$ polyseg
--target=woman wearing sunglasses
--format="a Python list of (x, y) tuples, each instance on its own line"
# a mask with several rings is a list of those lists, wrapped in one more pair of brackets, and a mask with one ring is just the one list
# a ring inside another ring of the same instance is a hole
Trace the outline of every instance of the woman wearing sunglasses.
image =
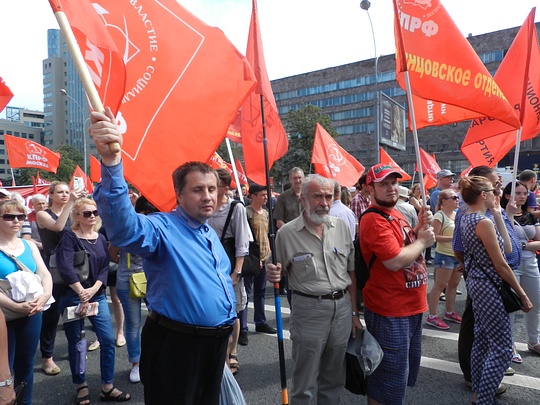
[(427, 324), (436, 328), (448, 331), (449, 327), (438, 315), (437, 310), (440, 295), (446, 288), (446, 311), (444, 316), (444, 320), (460, 324), (462, 319), (454, 310), (456, 291), (461, 278), (462, 271), (461, 267), (455, 257), (452, 247), (452, 240), (454, 229), (455, 211), (459, 205), (459, 198), (452, 189), (440, 190), (438, 197), (437, 210), (433, 218), (432, 224), (437, 242), (434, 261), (435, 268), (434, 272), (434, 284), (428, 296), (429, 313), (427, 321)]
[(52, 286), (52, 280), (37, 247), (33, 242), (24, 240), (17, 237), (19, 232), (26, 217), (24, 208), (19, 202), (12, 200), (0, 201), (0, 278), (5, 279), (11, 274), (15, 275), (19, 273), (17, 263), (6, 254), (15, 256), (21, 262), (40, 277), (43, 293), (27, 301), (16, 302), (5, 295), (0, 293), (0, 306), (22, 314), (21, 317), (7, 322), (8, 338), (8, 355), (10, 368), (14, 374), (14, 386), (24, 382), (27, 386), (21, 403), (27, 405), (32, 403), (33, 374), (34, 360), (38, 345), (42, 322), (42, 313), (51, 294)]
[[(45, 264), (48, 265), (50, 256), (54, 251), (64, 233), (70, 230), (70, 226), (69, 217), (74, 201), (82, 195), (83, 191), (70, 191), (69, 186), (63, 182), (55, 181), (50, 185), (49, 192), (49, 208), (36, 213), (36, 221), (38, 225), (38, 230), (42, 244)], [(42, 370), (47, 375), (56, 375), (60, 373), (60, 369), (53, 360), (53, 354), (57, 328), (60, 314), (58, 307), (60, 298), (65, 288), (63, 285), (53, 285), (53, 296), (56, 301), (43, 315), (43, 320), (40, 338), (40, 346), (42, 358)]]
[[(68, 288), (60, 302), (60, 312), (67, 308), (79, 305), (78, 314), (86, 313), (89, 303), (98, 303), (98, 314), (87, 317), (94, 327), (97, 336), (100, 342), (101, 386), (100, 400), (104, 401), (123, 402), (130, 399), (130, 395), (115, 388), (113, 384), (115, 359), (115, 344), (111, 318), (105, 292), (109, 266), (109, 256), (107, 244), (105, 237), (97, 232), (101, 225), (95, 202), (87, 198), (81, 198), (74, 203), (71, 216), (72, 231), (64, 234), (58, 247), (56, 253), (57, 264), (61, 275)], [(72, 382), (76, 385), (77, 395), (77, 404), (85, 405), (90, 403), (90, 396), (86, 379), (85, 372), (79, 373), (76, 366), (77, 362), (77, 350), (76, 346), (81, 337), (81, 331), (84, 327), (84, 318), (63, 324), (68, 343), (68, 350), (70, 366), (72, 374)], [(81, 243), (87, 253), (90, 266), (90, 272), (87, 280), (83, 282), (79, 280), (73, 265), (75, 252), (81, 250)]]

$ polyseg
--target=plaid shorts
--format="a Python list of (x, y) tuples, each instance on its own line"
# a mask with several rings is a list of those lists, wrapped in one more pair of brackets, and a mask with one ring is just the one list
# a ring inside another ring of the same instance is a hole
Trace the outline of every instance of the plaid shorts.
[(365, 308), (364, 317), (368, 331), (376, 338), (384, 353), (382, 361), (378, 368), (367, 378), (367, 396), (386, 405), (401, 405), (404, 399), (406, 386), (415, 386), (420, 367), (421, 353), (422, 321), (422, 314), (405, 317), (387, 317), (378, 315)]

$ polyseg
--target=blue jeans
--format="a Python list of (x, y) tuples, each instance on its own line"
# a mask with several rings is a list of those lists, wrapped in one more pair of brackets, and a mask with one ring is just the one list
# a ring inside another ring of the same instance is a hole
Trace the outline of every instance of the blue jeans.
[[(265, 314), (265, 295), (267, 279), (266, 276), (265, 266), (263, 265), (258, 276), (254, 277), (244, 277), (244, 284), (246, 291), (248, 303), (253, 295), (254, 311), (254, 321), (256, 325), (263, 325), (267, 322)], [(246, 306), (239, 314), (241, 332), (248, 332), (248, 307)]]
[[(100, 362), (101, 380), (102, 384), (109, 384), (113, 382), (114, 376), (115, 352), (114, 332), (113, 331), (111, 317), (105, 294), (101, 294), (93, 297), (89, 302), (98, 302), (98, 314), (87, 318), (93, 326), (98, 339), (100, 343)], [(64, 329), (68, 344), (68, 354), (72, 376), (72, 382), (75, 384), (83, 384), (86, 380), (85, 373), (79, 374), (76, 370), (76, 358), (77, 356), (76, 345), (80, 338), (81, 331), (84, 326), (84, 317), (83, 319), (70, 322), (64, 323)], [(60, 305), (60, 310), (62, 314), (66, 307), (75, 306), (79, 304), (80, 300), (74, 291), (68, 291), (66, 295), (61, 298)]]
[(141, 331), (141, 309), (142, 299), (134, 299), (130, 297), (129, 290), (119, 289), (117, 284), (117, 294), (121, 302), (124, 313), (125, 335), (128, 353), (128, 358), (130, 363), (137, 363), (140, 361), (141, 345), (140, 337)]
[(8, 355), (10, 368), (13, 372), (15, 380), (15, 386), (18, 386), (22, 381), (27, 384), (22, 401), (22, 405), (32, 405), (32, 395), (34, 376), (34, 358), (37, 351), (42, 323), (42, 312), (30, 317), (24, 317), (7, 322), (8, 340)]

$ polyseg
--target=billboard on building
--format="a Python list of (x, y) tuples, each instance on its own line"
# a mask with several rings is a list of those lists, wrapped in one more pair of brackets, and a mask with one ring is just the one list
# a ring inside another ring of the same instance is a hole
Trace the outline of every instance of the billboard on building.
[(406, 137), (405, 114), (405, 109), (398, 103), (383, 93), (380, 93), (380, 131), (379, 142), (399, 150), (406, 150)]

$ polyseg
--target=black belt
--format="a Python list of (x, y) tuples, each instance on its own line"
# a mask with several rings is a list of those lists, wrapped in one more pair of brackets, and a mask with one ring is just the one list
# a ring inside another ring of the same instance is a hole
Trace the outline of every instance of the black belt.
[(306, 294), (298, 291), (293, 291), (293, 294), (299, 295), (305, 297), (313, 298), (318, 299), (327, 299), (336, 300), (340, 299), (346, 295), (347, 291), (348, 290), (342, 290), (338, 291), (335, 291), (329, 294), (319, 296)]
[(159, 314), (153, 311), (150, 311), (148, 317), (159, 325), (167, 329), (184, 334), (196, 336), (214, 337), (218, 338), (219, 337), (228, 336), (232, 333), (233, 325), (224, 325), (216, 327), (208, 327), (189, 325), (174, 321)]

